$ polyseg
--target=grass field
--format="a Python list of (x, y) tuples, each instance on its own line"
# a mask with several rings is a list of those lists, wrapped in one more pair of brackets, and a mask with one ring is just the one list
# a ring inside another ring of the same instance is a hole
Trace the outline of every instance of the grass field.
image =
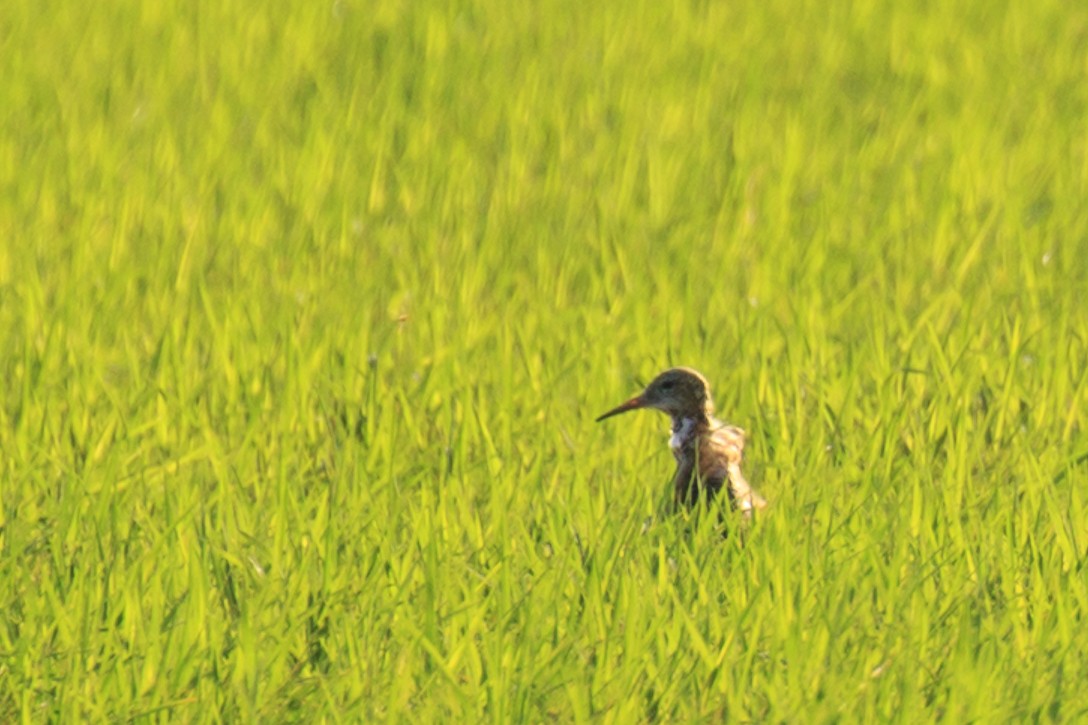
[[(1088, 8), (1059, 0), (825, 3), (779, 0), (506, 3), (499, 0), (5, 2), (0, 10), (0, 721), (451, 722), (928, 722), (1076, 721), (1088, 718), (1088, 82)], [(771, 506), (747, 532), (723, 537), (717, 515), (670, 514), (665, 417), (648, 412), (591, 422), (671, 364), (694, 365), (712, 381), (720, 415), (749, 430), (748, 469)]]

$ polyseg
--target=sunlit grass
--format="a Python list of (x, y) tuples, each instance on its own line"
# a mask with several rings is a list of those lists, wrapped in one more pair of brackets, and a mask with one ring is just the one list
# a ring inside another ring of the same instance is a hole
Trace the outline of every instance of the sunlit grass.
[[(0, 721), (372, 721), (963, 721), (1074, 720), (1087, 715), (1088, 443), (1083, 435), (1088, 335), (1086, 68), (1088, 11), (1062, 2), (955, 2), (936, 5), (760, 3), (273, 3), (10, 3), (0, 11), (0, 579)], [(742, 536), (713, 517), (668, 512), (670, 459), (658, 414), (632, 414), (601, 427), (591, 422), (669, 364), (694, 365), (712, 381), (720, 415), (750, 431), (749, 466), (772, 507)]]

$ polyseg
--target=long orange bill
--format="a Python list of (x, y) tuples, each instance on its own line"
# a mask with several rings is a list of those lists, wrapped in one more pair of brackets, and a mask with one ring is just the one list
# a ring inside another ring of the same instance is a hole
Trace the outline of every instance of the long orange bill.
[(643, 407), (645, 404), (641, 396), (637, 396), (596, 418), (594, 422), (599, 422), (605, 419), (618, 414)]

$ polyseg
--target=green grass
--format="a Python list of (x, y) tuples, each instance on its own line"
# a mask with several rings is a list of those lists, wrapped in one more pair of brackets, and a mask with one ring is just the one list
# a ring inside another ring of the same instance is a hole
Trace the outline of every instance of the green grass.
[[(1088, 440), (1085, 435), (1088, 363), (1088, 10), (1059, 0), (925, 3), (683, 2), (149, 2), (55, 3), (8, 0), (0, 7), (0, 586), (0, 721), (809, 721), (1071, 721), (1088, 717)], [(722, 537), (715, 515), (670, 515), (665, 419), (649, 412), (592, 423), (668, 364), (692, 364), (711, 378), (720, 414), (750, 431), (749, 469), (772, 505), (745, 536)]]

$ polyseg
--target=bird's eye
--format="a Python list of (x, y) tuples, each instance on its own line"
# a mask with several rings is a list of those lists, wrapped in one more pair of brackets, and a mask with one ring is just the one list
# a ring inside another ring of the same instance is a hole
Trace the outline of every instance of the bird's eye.
[(671, 381), (665, 381), (661, 384), (661, 388), (664, 390), (668, 390), (672, 388), (674, 384), (673, 381), (669, 380)]

